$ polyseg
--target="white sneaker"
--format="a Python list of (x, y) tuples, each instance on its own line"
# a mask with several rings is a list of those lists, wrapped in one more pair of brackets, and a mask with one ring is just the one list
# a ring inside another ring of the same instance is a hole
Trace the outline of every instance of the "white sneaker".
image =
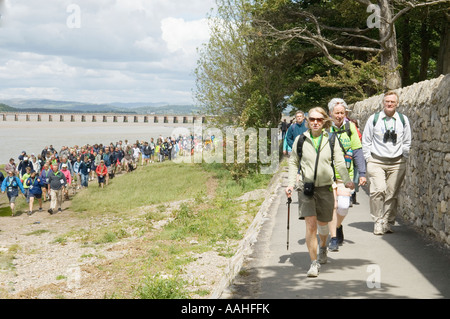
[(307, 273), (307, 276), (310, 277), (317, 277), (320, 271), (320, 265), (315, 259), (311, 264), (310, 268)]
[(373, 233), (376, 235), (383, 235), (385, 233), (384, 228), (384, 223), (381, 219), (381, 221), (376, 221), (374, 225), (374, 229)]

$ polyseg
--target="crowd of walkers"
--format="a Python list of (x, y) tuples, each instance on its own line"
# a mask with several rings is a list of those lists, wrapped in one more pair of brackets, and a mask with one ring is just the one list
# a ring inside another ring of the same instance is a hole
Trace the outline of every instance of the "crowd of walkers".
[(202, 144), (202, 140), (193, 136), (165, 137), (159, 136), (156, 140), (152, 138), (148, 141), (137, 141), (131, 144), (126, 140), (106, 145), (100, 144), (88, 144), (80, 147), (76, 145), (71, 147), (63, 145), (59, 151), (51, 145), (45, 146), (40, 154), (28, 154), (24, 150), (18, 157), (18, 165), (12, 157), (4, 167), (7, 177), (0, 173), (1, 192), (7, 194), (13, 217), (15, 213), (15, 200), (19, 195), (19, 191), (23, 193), (29, 205), (28, 216), (33, 213), (34, 199), (38, 200), (39, 206), (39, 211), (42, 211), (42, 203), (50, 199), (49, 213), (53, 214), (60, 211), (63, 199), (69, 199), (69, 193), (74, 193), (80, 189), (88, 187), (90, 181), (97, 179), (99, 187), (103, 188), (118, 173), (130, 172), (136, 169), (138, 165), (147, 165), (151, 163), (174, 159), (177, 156), (191, 155), (195, 148)]

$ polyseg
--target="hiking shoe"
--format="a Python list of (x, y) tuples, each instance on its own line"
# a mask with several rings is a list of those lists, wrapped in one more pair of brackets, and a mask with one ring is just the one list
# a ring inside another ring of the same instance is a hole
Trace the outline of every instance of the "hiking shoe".
[(59, 207), (58, 212), (62, 212), (62, 209), (60, 208)]
[(315, 259), (311, 264), (310, 268), (307, 273), (307, 277), (317, 277), (319, 275), (320, 269), (320, 265)]
[(327, 247), (320, 247), (319, 252), (318, 261), (320, 264), (324, 264), (327, 263)]
[(40, 207), (39, 210), (39, 212), (42, 212), (42, 207)]
[(49, 208), (51, 209), (48, 209), (48, 213), (53, 214), (53, 209)]
[(336, 232), (337, 240), (338, 245), (342, 245), (344, 240), (343, 228), (342, 224), (339, 228), (336, 228)]
[(374, 225), (374, 232), (372, 232), (376, 235), (383, 235), (384, 233), (384, 222), (382, 221), (376, 221)]
[(385, 222), (384, 225), (384, 233), (393, 233), (392, 229), (391, 228), (391, 224), (387, 222)]
[(29, 216), (30, 216), (34, 213), (32, 211), (28, 211), (27, 214)]
[(333, 252), (334, 250), (334, 252), (339, 250), (338, 239), (337, 237), (332, 237), (330, 240), (328, 248), (328, 250)]

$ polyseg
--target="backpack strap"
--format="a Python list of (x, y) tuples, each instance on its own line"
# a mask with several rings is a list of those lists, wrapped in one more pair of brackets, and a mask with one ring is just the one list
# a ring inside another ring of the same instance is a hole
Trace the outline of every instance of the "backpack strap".
[(345, 131), (350, 139), (350, 136), (351, 138), (352, 133), (350, 125), (351, 125), (350, 123), (352, 122), (348, 121), (345, 124)]
[(334, 149), (336, 138), (336, 133), (334, 132), (329, 131), (329, 143), (331, 151), (331, 165), (333, 172), (333, 180), (335, 181), (337, 180), (335, 171), (334, 160)]
[[(331, 165), (333, 172), (334, 178), (333, 176), (335, 182), (336, 180), (335, 168), (334, 163), (334, 148), (336, 139), (336, 135), (335, 133), (328, 130), (327, 131), (329, 135), (329, 142), (331, 153)], [(303, 133), (299, 138), (297, 144), (297, 153), (299, 157), (299, 164), (298, 173), (300, 173), (301, 168), (302, 148), (306, 137)]]
[[(374, 116), (373, 122), (373, 126), (375, 126), (378, 120), (380, 112), (376, 112)], [(402, 113), (398, 112), (397, 112), (401, 121), (403, 125), (404, 126), (405, 126), (405, 122), (404, 115)]]
[(405, 126), (405, 122), (404, 115), (402, 113), (398, 112), (397, 112), (403, 125), (404, 126)]
[(299, 166), (298, 171), (299, 173), (301, 168), (300, 165), (301, 165), (302, 151), (303, 144), (306, 138), (307, 137), (303, 134), (301, 134), (298, 139), (297, 146), (297, 153), (299, 157)]
[(378, 120), (380, 112), (376, 112), (373, 119), (373, 126), (375, 127), (376, 124)]
[(350, 139), (352, 134), (351, 127), (351, 121), (347, 121), (344, 125), (344, 129), (338, 129), (335, 127), (331, 127), (334, 129), (326, 130), (331, 134), (333, 133), (338, 134), (347, 133), (347, 134)]

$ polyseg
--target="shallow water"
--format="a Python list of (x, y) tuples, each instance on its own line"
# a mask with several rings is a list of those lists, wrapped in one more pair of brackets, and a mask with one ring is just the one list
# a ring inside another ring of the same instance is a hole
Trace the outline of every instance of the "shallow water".
[(25, 150), (29, 154), (33, 153), (40, 154), (44, 147), (52, 145), (59, 152), (62, 146), (72, 146), (76, 145), (81, 146), (87, 144), (106, 144), (115, 143), (121, 140), (128, 140), (129, 143), (133, 143), (137, 140), (149, 141), (152, 137), (156, 140), (159, 136), (166, 137), (181, 134), (193, 126), (188, 124), (170, 124), (138, 123), (130, 122), (126, 123), (102, 122), (49, 122), (27, 121), (0, 121), (0, 164), (6, 164), (10, 158), (14, 158), (17, 164), (20, 153)]

